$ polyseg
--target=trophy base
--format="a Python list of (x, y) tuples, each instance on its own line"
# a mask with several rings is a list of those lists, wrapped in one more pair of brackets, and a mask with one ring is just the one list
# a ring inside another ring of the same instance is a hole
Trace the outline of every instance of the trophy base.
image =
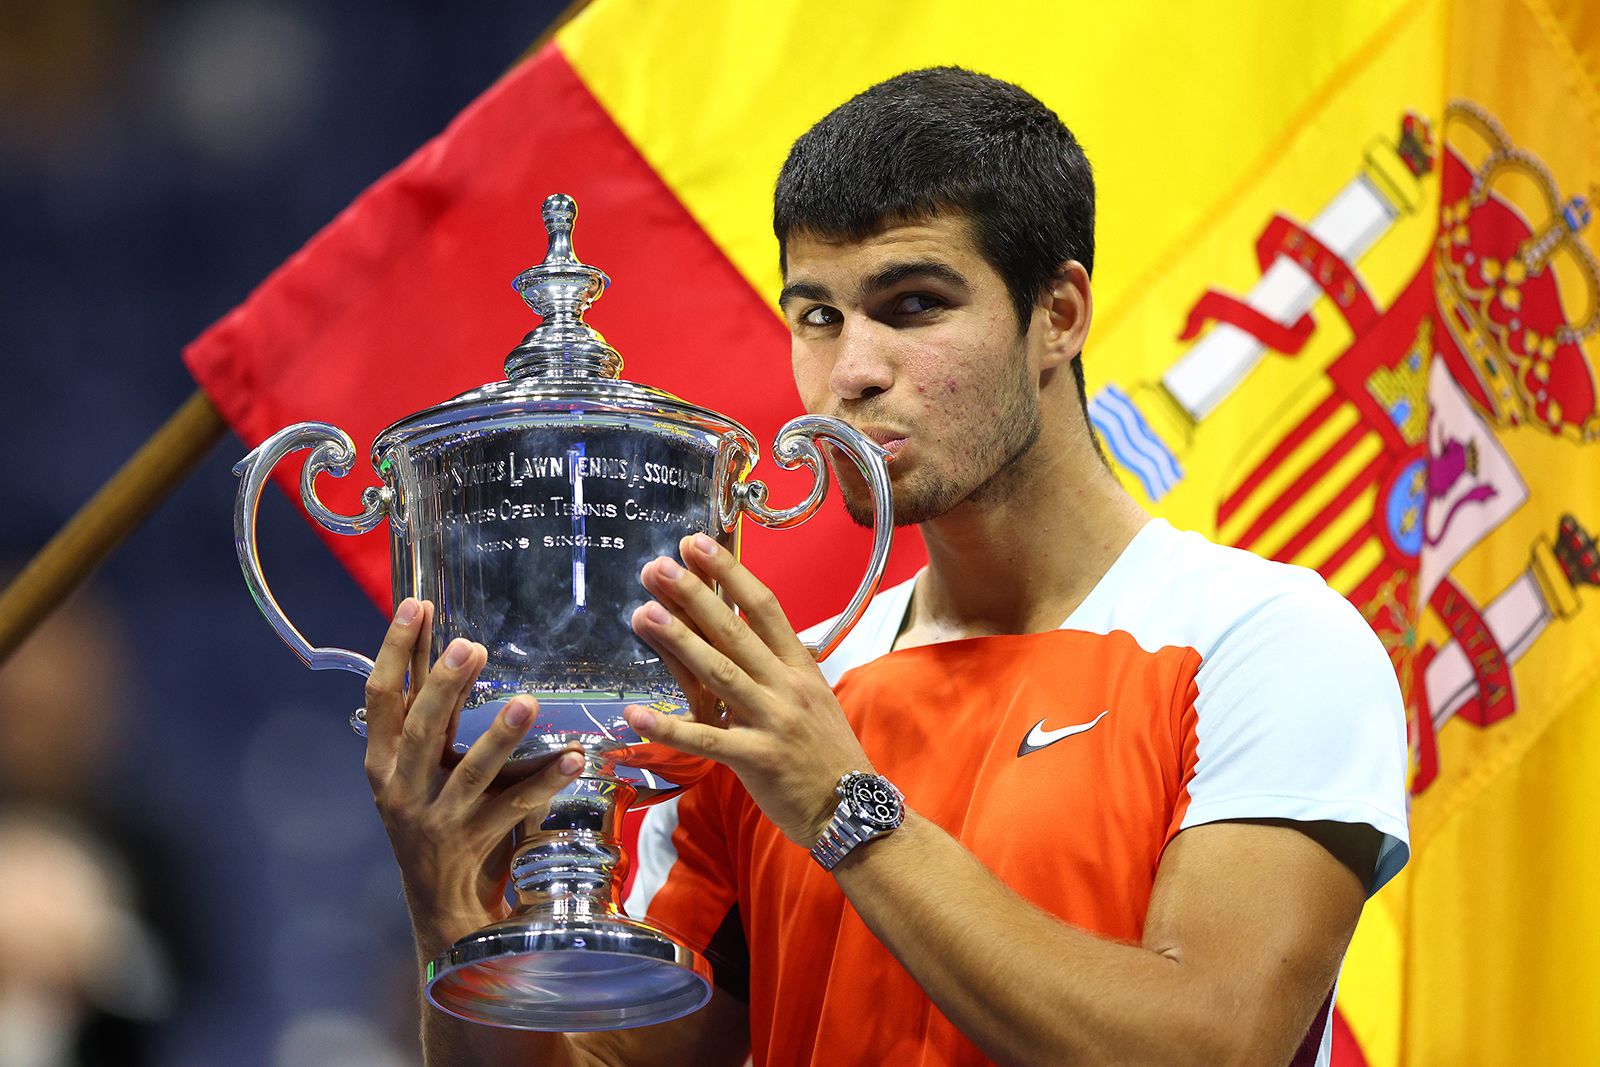
[(710, 968), (702, 956), (650, 925), (618, 915), (556, 921), (546, 917), (515, 916), (466, 936), (429, 964), (426, 975), (428, 999), (441, 1010), (471, 1022), (509, 1028), (562, 1032), (624, 1029), (669, 1021), (696, 1011), (711, 998)]

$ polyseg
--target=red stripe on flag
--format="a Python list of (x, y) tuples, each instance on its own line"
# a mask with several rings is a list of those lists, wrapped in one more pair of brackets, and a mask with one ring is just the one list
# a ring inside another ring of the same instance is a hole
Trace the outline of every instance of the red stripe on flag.
[[(250, 447), (287, 424), (312, 419), (331, 422), (350, 433), (363, 455), (384, 425), (503, 375), (503, 357), (537, 321), (510, 288), (513, 276), (544, 257), (545, 240), (538, 208), (549, 192), (570, 192), (581, 206), (574, 239), (580, 257), (608, 271), (615, 284), (587, 316), (623, 354), (629, 378), (665, 388), (741, 420), (765, 443), (799, 407), (789, 371), (787, 334), (781, 323), (643, 159), (552, 44), (503, 78), (458, 116), (447, 129), (364, 193), (184, 352), (189, 368), (227, 420)], [(838, 508), (829, 506), (809, 534), (775, 537), (750, 530), (745, 555), (802, 625), (842, 609), (867, 546)], [(320, 531), (330, 547), (380, 605), (390, 599), (388, 539), (384, 531), (351, 538)], [(355, 511), (360, 489), (378, 479), (362, 464), (345, 479), (322, 478), (322, 498), (338, 510)], [(919, 562), (921, 544), (905, 537), (890, 578), (908, 574)], [(276, 472), (279, 484), (298, 501), (299, 457), (290, 457)], [(801, 495), (799, 476), (778, 475), (774, 499)]]
[(1285, 459), (1291, 454), (1341, 406), (1341, 399), (1338, 393), (1330, 393), (1307, 418), (1292, 430), (1219, 506), (1217, 520), (1219, 526), (1224, 523)]
[(1381, 453), (1355, 477), (1292, 538), (1272, 558), (1282, 562), (1291, 561), (1364, 491), (1375, 483), (1385, 465), (1391, 461), (1385, 454)]
[(1362, 524), (1350, 538), (1319, 565), (1315, 568), (1325, 579), (1330, 577), (1364, 544), (1372, 538), (1372, 532), (1367, 524)]
[(1365, 424), (1358, 422), (1348, 430), (1321, 456), (1299, 476), (1262, 513), (1235, 543), (1238, 547), (1248, 548), (1313, 486), (1370, 431)]

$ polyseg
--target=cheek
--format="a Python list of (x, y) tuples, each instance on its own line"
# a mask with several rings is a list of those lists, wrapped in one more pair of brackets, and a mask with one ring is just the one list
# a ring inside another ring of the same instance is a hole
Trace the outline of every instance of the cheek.
[(994, 406), (996, 383), (992, 369), (993, 353), (972, 353), (943, 349), (937, 359), (923, 359), (915, 369), (906, 368), (914, 391), (930, 405), (957, 418), (973, 415), (986, 416)]
[(826, 404), (829, 392), (830, 367), (814, 353), (806, 350), (796, 342), (791, 350), (791, 369), (797, 392), (804, 408), (812, 413), (822, 410)]

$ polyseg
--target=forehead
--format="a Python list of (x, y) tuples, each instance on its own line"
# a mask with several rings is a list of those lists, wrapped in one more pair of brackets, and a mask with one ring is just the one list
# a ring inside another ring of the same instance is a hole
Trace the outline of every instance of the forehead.
[(822, 236), (805, 230), (791, 234), (785, 246), (785, 282), (815, 281), (832, 283), (869, 274), (892, 262), (929, 261), (944, 263), (977, 283), (985, 272), (992, 274), (976, 245), (970, 222), (962, 214), (942, 213), (925, 220), (891, 224), (860, 240)]

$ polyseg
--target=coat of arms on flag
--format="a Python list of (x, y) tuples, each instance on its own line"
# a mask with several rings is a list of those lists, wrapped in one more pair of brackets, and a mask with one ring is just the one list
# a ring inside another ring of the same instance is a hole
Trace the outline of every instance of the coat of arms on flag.
[[(1416, 758), (1413, 792), (1429, 789), (1439, 775), (1437, 732), (1453, 719), (1488, 728), (1517, 711), (1514, 665), (1547, 628), (1580, 611), (1576, 588), (1600, 583), (1600, 562), (1588, 530), (1600, 517), (1565, 514), (1559, 500), (1532, 494), (1500, 437), (1509, 433), (1549, 434), (1590, 448), (1600, 441), (1594, 366), (1584, 344), (1600, 326), (1600, 266), (1582, 239), (1591, 211), (1583, 196), (1565, 197), (1537, 156), (1517, 147), (1495, 118), (1474, 104), (1458, 101), (1445, 108), (1438, 151), (1428, 122), (1408, 112), (1395, 143), (1368, 148), (1358, 174), (1305, 227), (1280, 214), (1269, 222), (1255, 245), (1263, 275), (1244, 298), (1209, 290), (1195, 303), (1180, 339), (1196, 341), (1158, 381), (1130, 392), (1107, 386), (1090, 403), (1094, 421), (1117, 460), (1158, 502), (1183, 476), (1181, 456), (1203, 420), (1269, 355), (1296, 356), (1318, 328), (1312, 309), (1325, 296), (1353, 334), (1349, 347), (1328, 365), (1314, 406), (1286, 425), (1272, 421), (1216, 505), (1216, 527), (1223, 540), (1277, 559), (1316, 568), (1359, 606), (1390, 650), (1408, 699)], [(1360, 277), (1359, 262), (1400, 215), (1418, 209), (1437, 180), (1438, 236), (1412, 279), (1386, 309), (1377, 306)], [(1476, 600), (1451, 579), (1452, 570), (1520, 508), (1545, 508), (1544, 534), (1526, 544), (1526, 566), (1490, 598)], [(1419, 638), (1429, 612), (1444, 631), (1437, 642)]]

